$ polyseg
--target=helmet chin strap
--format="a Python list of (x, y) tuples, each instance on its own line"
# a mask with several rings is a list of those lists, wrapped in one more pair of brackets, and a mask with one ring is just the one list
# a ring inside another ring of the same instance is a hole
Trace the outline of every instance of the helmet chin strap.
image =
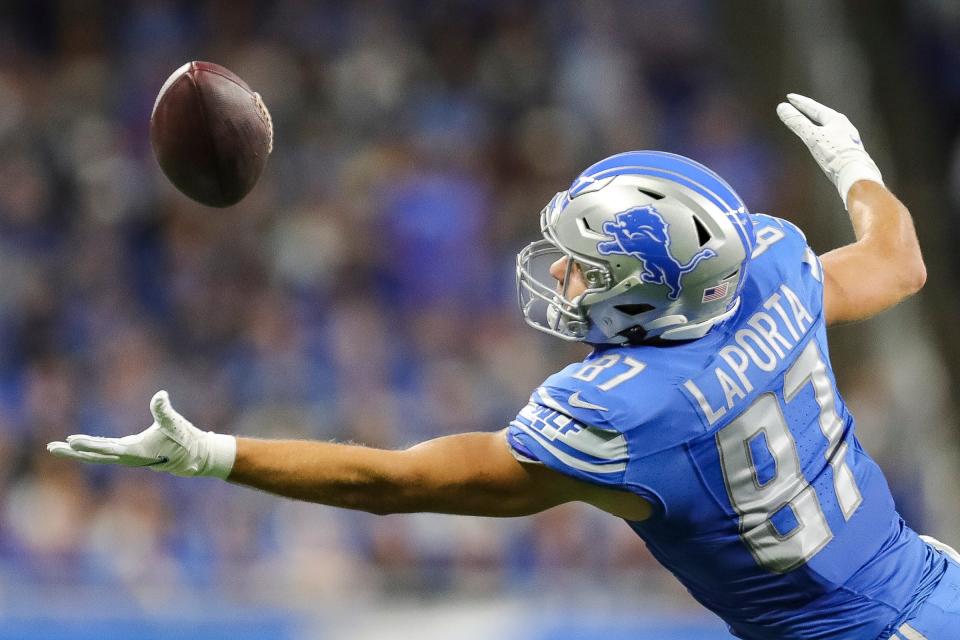
[(731, 309), (719, 315), (701, 322), (700, 323), (690, 324), (666, 330), (657, 337), (663, 340), (687, 340), (696, 339), (704, 336), (715, 325), (727, 319), (736, 313), (740, 305), (740, 298), (738, 297)]
[(551, 305), (546, 310), (547, 326), (551, 329), (556, 330), (560, 330), (563, 320), (557, 307)]

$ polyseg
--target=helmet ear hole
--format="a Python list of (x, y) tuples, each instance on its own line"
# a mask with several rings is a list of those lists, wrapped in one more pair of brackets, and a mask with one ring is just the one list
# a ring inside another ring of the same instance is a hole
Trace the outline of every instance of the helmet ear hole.
[(641, 303), (634, 304), (623, 304), (614, 306), (616, 309), (627, 315), (635, 316), (655, 309), (655, 307), (649, 304)]
[(712, 237), (709, 231), (697, 216), (693, 216), (693, 219), (698, 238), (699, 246), (702, 247), (710, 241)]

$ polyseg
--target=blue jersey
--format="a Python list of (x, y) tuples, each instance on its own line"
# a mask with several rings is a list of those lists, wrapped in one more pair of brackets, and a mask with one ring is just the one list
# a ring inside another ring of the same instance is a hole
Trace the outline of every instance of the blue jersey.
[(882, 472), (856, 440), (853, 419), (837, 391), (828, 356), (821, 265), (796, 226), (771, 216), (753, 215), (757, 240), (737, 314), (698, 340), (667, 346), (614, 346), (597, 348), (590, 356), (550, 377), (535, 392), (508, 430), (508, 441), (519, 459), (537, 462), (583, 480), (639, 494), (656, 508), (649, 520), (628, 523), (647, 545), (653, 555), (679, 579), (699, 602), (723, 618), (738, 637), (760, 640), (875, 638), (910, 602), (924, 575), (927, 548), (899, 517)]

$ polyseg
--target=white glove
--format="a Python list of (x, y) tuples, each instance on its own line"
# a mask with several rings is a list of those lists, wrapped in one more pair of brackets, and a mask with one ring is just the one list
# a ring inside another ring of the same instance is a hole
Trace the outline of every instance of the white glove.
[(150, 408), (155, 422), (141, 433), (120, 438), (111, 438), (83, 435), (68, 435), (66, 442), (50, 442), (47, 446), (48, 451), (55, 456), (89, 462), (117, 464), (133, 467), (147, 467), (156, 471), (165, 471), (178, 476), (211, 476), (226, 479), (232, 469), (236, 454), (236, 440), (233, 436), (201, 431), (173, 409), (166, 391), (159, 391), (152, 398)]
[(787, 94), (788, 103), (780, 103), (777, 108), (777, 114), (787, 127), (797, 135), (806, 145), (819, 165), (837, 188), (846, 207), (848, 192), (856, 181), (869, 180), (883, 184), (880, 172), (876, 164), (864, 149), (859, 133), (846, 116), (805, 96), (794, 94)]

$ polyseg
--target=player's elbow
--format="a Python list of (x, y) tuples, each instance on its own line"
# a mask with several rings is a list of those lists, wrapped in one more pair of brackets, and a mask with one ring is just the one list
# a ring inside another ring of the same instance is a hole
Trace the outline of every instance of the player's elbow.
[(872, 254), (870, 262), (878, 271), (877, 275), (882, 274), (891, 297), (898, 301), (908, 298), (921, 290), (926, 282), (927, 272), (918, 240), (911, 230), (909, 234), (872, 245), (869, 249)]
[(422, 464), (419, 458), (409, 449), (391, 452), (391, 465), (378, 477), (376, 482), (365, 488), (354, 508), (379, 516), (397, 514), (439, 511), (436, 507), (437, 495), (442, 488), (438, 486), (429, 469)]
[(904, 205), (898, 203), (901, 211), (901, 223), (899, 227), (900, 231), (894, 244), (892, 253), (898, 267), (899, 283), (905, 298), (920, 291), (926, 283), (927, 273), (918, 238), (908, 210)]
[(920, 291), (926, 283), (927, 272), (924, 264), (921, 259), (911, 272), (907, 283), (908, 295), (912, 295)]
[(913, 246), (902, 254), (897, 263), (896, 273), (898, 286), (903, 298), (909, 297), (920, 291), (926, 283), (927, 275), (927, 270), (918, 246)]

